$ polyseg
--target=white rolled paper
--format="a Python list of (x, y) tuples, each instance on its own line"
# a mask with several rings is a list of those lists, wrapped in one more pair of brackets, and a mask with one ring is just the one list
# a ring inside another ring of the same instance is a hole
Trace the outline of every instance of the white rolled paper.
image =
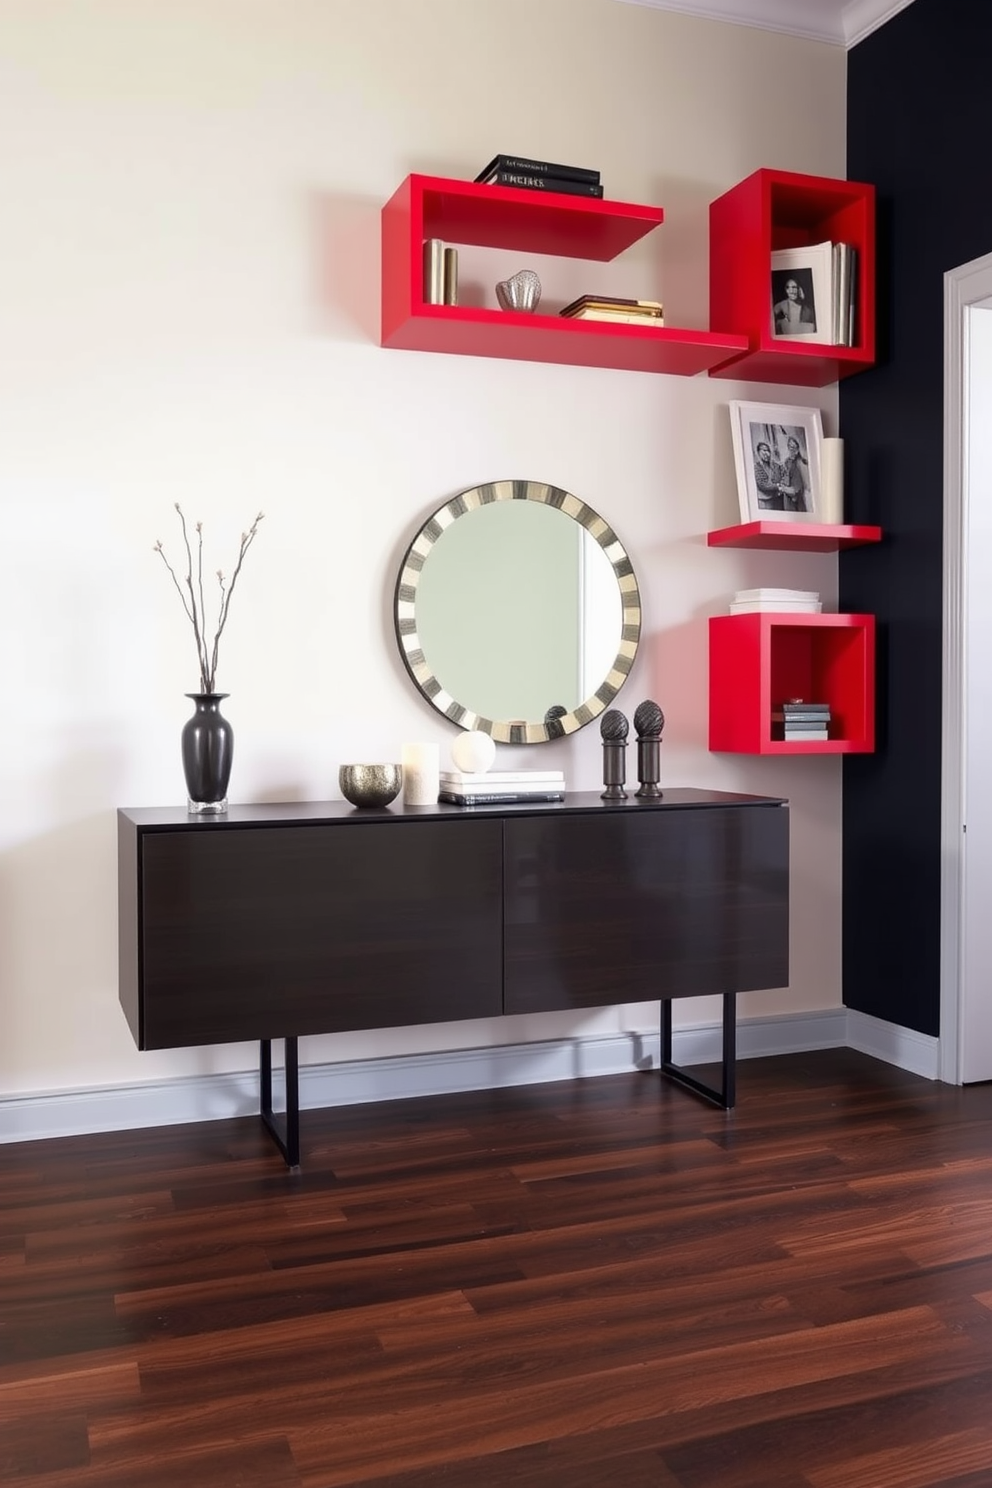
[(821, 449), (821, 497), (819, 513), (819, 520), (826, 524), (841, 525), (844, 520), (843, 463), (843, 448), (844, 442), (842, 438), (823, 438)]
[(402, 746), (403, 786), (404, 804), (411, 806), (435, 805), (438, 799), (440, 784), (439, 780), (440, 756), (439, 745), (431, 743), (409, 743)]

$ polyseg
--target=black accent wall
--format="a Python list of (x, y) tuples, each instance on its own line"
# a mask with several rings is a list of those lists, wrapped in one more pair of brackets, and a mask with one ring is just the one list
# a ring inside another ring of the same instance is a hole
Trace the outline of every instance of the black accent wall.
[(946, 271), (992, 251), (992, 0), (916, 0), (849, 52), (848, 62), (848, 177), (876, 183), (878, 195), (878, 356), (876, 368), (841, 382), (840, 431), (845, 438), (847, 521), (880, 523), (886, 533), (882, 545), (847, 552), (840, 557), (840, 609), (876, 613), (879, 629), (879, 733), (877, 754), (844, 760), (843, 812), (844, 1002), (855, 1009), (934, 1036), (939, 1032), (943, 430), (943, 276)]

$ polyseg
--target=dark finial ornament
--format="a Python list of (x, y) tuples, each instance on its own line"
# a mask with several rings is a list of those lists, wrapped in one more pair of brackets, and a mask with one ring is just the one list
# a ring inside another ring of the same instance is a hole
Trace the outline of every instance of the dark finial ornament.
[(604, 741), (617, 742), (615, 741), (625, 742), (628, 736), (629, 730), (628, 720), (620, 710), (610, 709), (602, 715), (600, 726), (601, 737)]
[(620, 710), (610, 709), (601, 716), (600, 729), (603, 745), (603, 774), (605, 790), (600, 794), (603, 800), (624, 800), (628, 797), (624, 789), (626, 744), (629, 730), (628, 720)]
[(651, 700), (645, 700), (635, 709), (634, 724), (637, 736), (637, 753), (639, 788), (635, 795), (640, 798), (659, 798), (663, 795), (660, 786), (660, 755), (661, 737), (664, 724), (664, 715), (659, 705)]
[(646, 700), (637, 706), (634, 716), (634, 725), (636, 733), (639, 737), (656, 736), (660, 738), (664, 725), (664, 715), (659, 705), (651, 700)]

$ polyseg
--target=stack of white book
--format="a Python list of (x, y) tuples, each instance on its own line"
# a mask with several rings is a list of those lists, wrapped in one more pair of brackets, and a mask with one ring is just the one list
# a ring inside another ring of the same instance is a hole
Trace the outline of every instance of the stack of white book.
[(565, 785), (563, 772), (555, 770), (492, 771), (468, 773), (457, 770), (447, 770), (440, 773), (439, 802), (466, 806), (528, 802), (554, 802), (564, 800)]
[(758, 611), (819, 613), (822, 609), (819, 592), (776, 588), (755, 588), (737, 592), (729, 607), (731, 614), (740, 614)]

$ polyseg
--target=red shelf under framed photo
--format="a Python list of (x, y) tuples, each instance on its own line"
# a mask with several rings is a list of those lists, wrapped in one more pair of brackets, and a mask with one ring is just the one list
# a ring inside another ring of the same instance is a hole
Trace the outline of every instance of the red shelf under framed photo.
[(707, 546), (791, 551), (822, 552), (826, 553), (879, 542), (883, 536), (880, 526), (858, 524), (838, 525), (810, 522), (779, 521), (762, 519), (712, 531), (707, 534)]

